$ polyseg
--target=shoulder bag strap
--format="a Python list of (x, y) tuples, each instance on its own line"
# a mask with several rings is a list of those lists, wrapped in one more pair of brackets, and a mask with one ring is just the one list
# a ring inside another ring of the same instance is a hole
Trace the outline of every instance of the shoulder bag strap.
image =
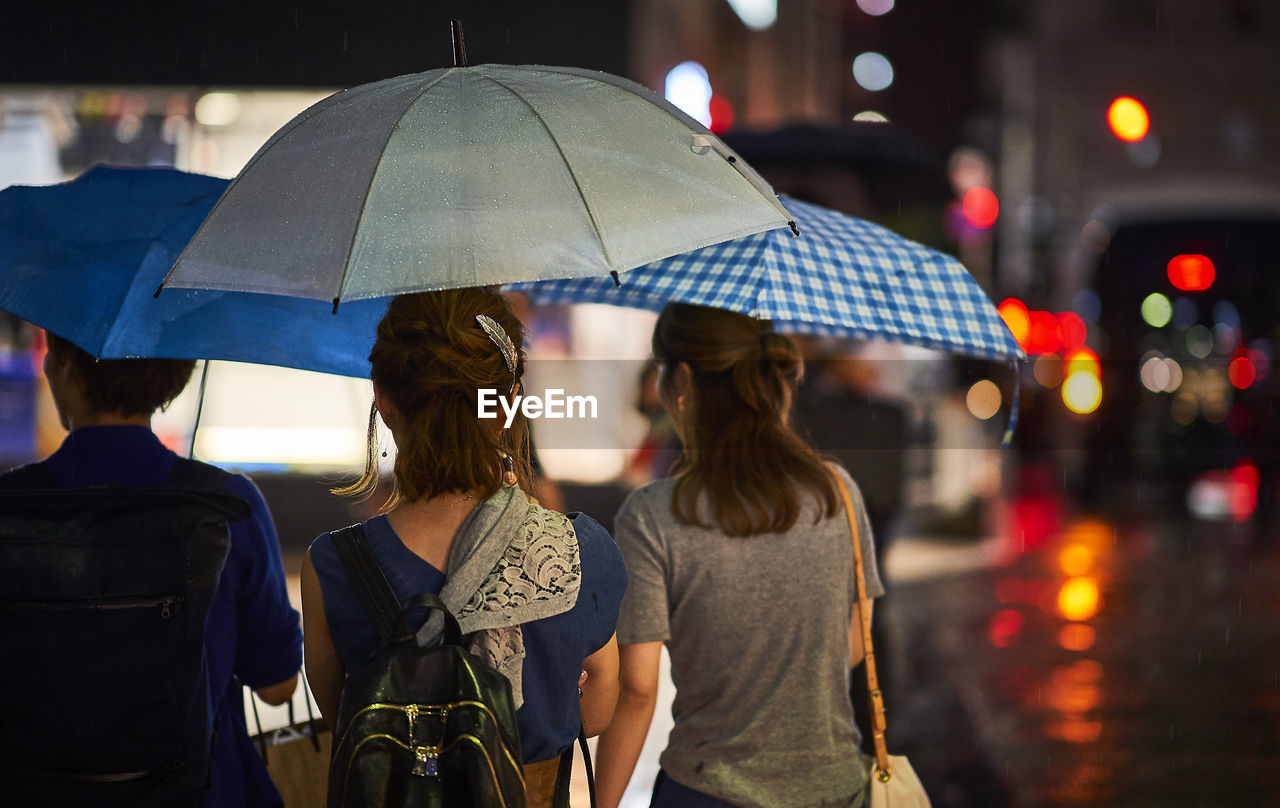
[(871, 602), (867, 595), (864, 564), (857, 517), (849, 490), (842, 474), (837, 471), (832, 471), (843, 500), (852, 538), (859, 609), (869, 693), (869, 702), (876, 761), (876, 777), (887, 780), (889, 769), (888, 753), (885, 738), (886, 723), (883, 696), (878, 684), (871, 630)]
[(365, 609), (377, 629), (380, 640), (385, 641), (392, 636), (396, 618), (401, 610), (399, 602), (369, 546), (361, 524), (357, 524), (331, 532), (336, 551)]

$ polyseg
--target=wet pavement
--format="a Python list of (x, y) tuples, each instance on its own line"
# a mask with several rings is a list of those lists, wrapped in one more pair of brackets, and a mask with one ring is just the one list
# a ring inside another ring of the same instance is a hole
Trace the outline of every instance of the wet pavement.
[[(876, 606), (883, 636), (877, 648), (888, 707), (890, 751), (909, 756), (937, 808), (1051, 808), (1085, 806), (1230, 808), (1280, 805), (1280, 529), (1144, 516), (1072, 516), (1068, 505), (1032, 502), (1009, 506), (997, 534), (982, 538), (902, 538), (884, 560), (890, 593)], [(644, 806), (668, 728), (670, 685), (665, 681), (661, 704), (624, 807)], [(587, 805), (583, 777), (578, 775), (573, 805)], [(292, 573), (301, 559), (291, 553), (285, 564)]]
[[(997, 540), (906, 541), (891, 550), (889, 571), (925, 566), (923, 575), (900, 575), (883, 604), (887, 619), (890, 750), (908, 755), (937, 806), (1280, 806), (1280, 534), (1245, 525), (1135, 516), (1068, 516), (1060, 505), (1012, 514)], [(926, 562), (948, 552), (961, 563), (956, 572)]]

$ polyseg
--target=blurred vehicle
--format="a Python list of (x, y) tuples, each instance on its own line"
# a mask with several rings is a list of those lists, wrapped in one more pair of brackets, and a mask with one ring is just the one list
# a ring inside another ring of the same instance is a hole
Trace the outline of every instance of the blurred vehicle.
[(1095, 412), (1075, 418), (1082, 449), (1080, 475), (1082, 494), (1096, 501), (1134, 493), (1131, 482), (1154, 483), (1169, 496), (1164, 502), (1207, 518), (1249, 519), (1256, 507), (1272, 507), (1280, 416), (1276, 411), (1277, 376), (1273, 368), (1280, 318), (1280, 189), (1232, 187), (1206, 183), (1153, 195), (1115, 198), (1095, 211), (1083, 228), (1075, 258), (1082, 290), (1073, 297), (1072, 309), (1088, 324), (1089, 342), (1100, 358), (1101, 401)]

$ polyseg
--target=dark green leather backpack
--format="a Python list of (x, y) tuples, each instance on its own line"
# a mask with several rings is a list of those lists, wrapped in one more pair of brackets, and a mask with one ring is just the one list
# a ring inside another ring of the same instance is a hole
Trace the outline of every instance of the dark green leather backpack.
[[(401, 607), (367, 545), (359, 524), (332, 533), (339, 556), (382, 640), (366, 667), (349, 674), (342, 692), (329, 777), (328, 802), (330, 808), (495, 806), (522, 808), (526, 805), (519, 736), (510, 684), (505, 676), (466, 649), (457, 622), (437, 596), (421, 592)], [(443, 612), (446, 630), (438, 645), (421, 647), (416, 641), (416, 616), (433, 609)]]

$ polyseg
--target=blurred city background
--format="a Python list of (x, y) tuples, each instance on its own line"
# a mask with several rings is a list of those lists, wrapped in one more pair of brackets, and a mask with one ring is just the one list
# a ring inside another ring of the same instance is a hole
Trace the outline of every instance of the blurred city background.
[[(659, 91), (719, 134), (781, 192), (866, 218), (962, 259), (1030, 356), (1016, 367), (877, 342), (805, 341), (810, 367), (796, 417), (813, 439), (852, 469), (871, 505), (889, 588), (883, 607), (891, 750), (910, 755), (936, 806), (1280, 806), (1280, 559), (1276, 518), (1280, 313), (1280, 4), (1263, 0), (678, 0), (432, 3), (379, 0), (357, 4), (264, 3), (237, 11), (157, 2), (10, 8), (0, 58), (0, 185), (60, 183), (95, 164), (164, 165), (231, 178), (277, 128), (310, 104), (347, 85), (450, 65), (449, 18), (463, 20), (471, 62), (568, 64), (619, 73)], [(253, 476), (271, 503), (290, 570), (316, 533), (359, 519), (370, 506), (335, 499), (327, 488), (360, 468), (370, 396), (368, 382), (271, 367), (212, 363), (201, 408), (195, 384), (154, 425), (168, 445)], [(601, 411), (590, 422), (534, 422), (535, 438), (552, 497), (607, 524), (628, 490), (664, 472), (673, 440), (645, 379), (652, 314), (597, 306), (530, 308), (531, 386), (597, 395)], [(42, 334), (5, 314), (0, 321), (0, 464), (13, 465), (49, 454), (63, 438), (41, 375)], [(660, 715), (630, 796), (643, 806), (665, 732)], [(1016, 393), (1018, 415), (1010, 446), (1002, 447)]]

